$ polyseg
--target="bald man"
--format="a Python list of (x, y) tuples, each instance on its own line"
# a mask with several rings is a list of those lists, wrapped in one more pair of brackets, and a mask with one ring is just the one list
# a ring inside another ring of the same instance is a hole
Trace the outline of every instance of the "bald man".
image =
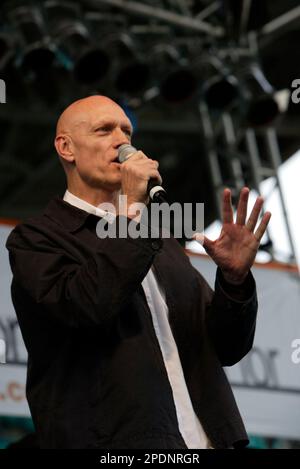
[[(258, 198), (247, 221), (246, 216), (249, 190), (245, 187), (241, 193), (235, 223), (233, 217), (229, 189), (223, 192), (223, 227), (219, 238), (215, 242), (203, 237), (204, 247), (218, 266), (214, 292), (191, 265), (180, 245), (172, 238), (134, 238), (117, 236), (101, 239), (97, 236), (96, 225), (108, 215), (100, 205), (109, 202), (115, 209), (115, 215), (108, 223), (138, 223), (130, 209), (131, 204), (148, 202), (147, 185), (150, 178), (161, 180), (157, 162), (138, 151), (120, 166), (117, 160), (119, 146), (131, 142), (132, 126), (124, 111), (113, 101), (104, 96), (94, 96), (74, 102), (64, 111), (58, 120), (55, 145), (67, 177), (67, 189), (63, 198), (55, 197), (42, 214), (17, 226), (10, 235), (7, 243), (13, 275), (12, 297), (28, 354), (27, 397), (41, 448), (158, 449), (241, 448), (249, 442), (230, 387), (222, 367), (233, 365), (248, 353), (253, 343), (257, 306), (255, 283), (250, 270), (261, 239), (270, 217), (269, 212), (264, 215), (259, 226), (255, 229), (263, 201)], [(119, 194), (127, 196), (128, 206), (119, 205)]]
[(125, 113), (115, 102), (105, 96), (91, 96), (91, 97), (77, 101), (69, 106), (62, 114), (58, 120), (56, 133), (55, 146), (66, 173), (69, 192), (97, 207), (102, 203), (112, 203), (117, 206), (117, 197), (122, 184), (123, 193), (128, 196), (128, 207), (135, 202), (145, 203), (147, 199), (146, 189), (150, 176), (162, 180), (157, 170), (158, 163), (148, 158), (139, 151), (126, 165), (121, 166), (117, 159), (119, 145), (131, 143), (132, 125)]

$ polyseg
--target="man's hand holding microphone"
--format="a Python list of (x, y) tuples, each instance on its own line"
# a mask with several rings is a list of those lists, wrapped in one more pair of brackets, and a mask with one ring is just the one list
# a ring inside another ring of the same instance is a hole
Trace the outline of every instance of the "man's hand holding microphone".
[(130, 218), (136, 218), (137, 208), (148, 204), (150, 199), (155, 202), (162, 202), (166, 201), (165, 196), (165, 190), (161, 187), (162, 179), (158, 170), (159, 163), (147, 157), (143, 152), (128, 144), (120, 145), (118, 154), (118, 158), (121, 165), (121, 194), (127, 196), (126, 207), (119, 207), (119, 213), (125, 215)]

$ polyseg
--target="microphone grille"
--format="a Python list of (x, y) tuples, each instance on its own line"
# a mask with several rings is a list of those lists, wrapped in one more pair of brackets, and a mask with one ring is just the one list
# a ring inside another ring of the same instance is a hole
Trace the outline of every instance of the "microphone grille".
[(120, 146), (118, 150), (118, 159), (120, 163), (123, 163), (131, 154), (136, 152), (137, 150), (136, 148), (129, 144), (124, 144)]

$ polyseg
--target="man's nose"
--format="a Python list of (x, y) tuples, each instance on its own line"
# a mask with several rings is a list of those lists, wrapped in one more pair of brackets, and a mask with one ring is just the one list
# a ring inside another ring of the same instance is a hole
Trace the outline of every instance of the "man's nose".
[(130, 143), (130, 136), (120, 128), (116, 128), (114, 131), (114, 146), (117, 148), (123, 144), (127, 144)]

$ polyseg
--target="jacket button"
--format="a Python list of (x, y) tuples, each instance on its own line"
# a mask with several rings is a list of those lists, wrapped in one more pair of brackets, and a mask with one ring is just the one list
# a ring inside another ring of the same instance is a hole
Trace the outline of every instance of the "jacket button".
[(151, 245), (154, 250), (159, 250), (161, 246), (161, 245), (160, 241), (152, 241)]

